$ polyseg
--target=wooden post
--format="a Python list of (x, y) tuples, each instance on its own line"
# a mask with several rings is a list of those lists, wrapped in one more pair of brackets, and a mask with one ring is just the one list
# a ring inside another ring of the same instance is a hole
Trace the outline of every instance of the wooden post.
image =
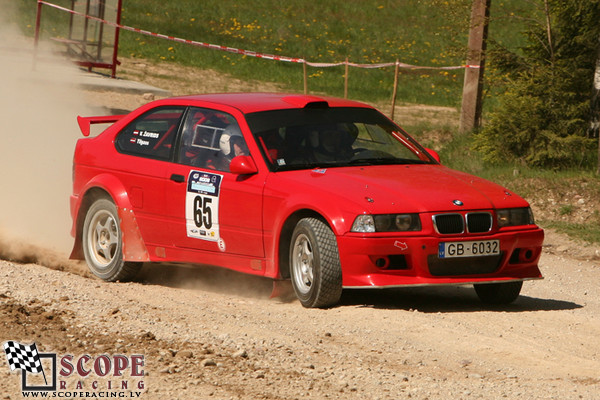
[(304, 60), (303, 65), (303, 77), (304, 93), (305, 95), (308, 94), (307, 78), (307, 69), (306, 60)]
[(395, 65), (394, 79), (393, 92), (392, 99), (391, 112), (390, 119), (394, 120), (395, 108), (397, 93), (398, 84), (399, 66), (399, 61), (397, 58)]
[(468, 44), (467, 65), (465, 72), (459, 131), (464, 132), (468, 132), (479, 128), (481, 124), (482, 100), (485, 59), (485, 55), (491, 0), (473, 0), (469, 38)]
[(344, 98), (347, 99), (348, 97), (348, 86), (349, 68), (349, 61), (348, 57), (346, 57), (345, 64), (345, 73), (344, 78), (345, 76), (344, 93)]

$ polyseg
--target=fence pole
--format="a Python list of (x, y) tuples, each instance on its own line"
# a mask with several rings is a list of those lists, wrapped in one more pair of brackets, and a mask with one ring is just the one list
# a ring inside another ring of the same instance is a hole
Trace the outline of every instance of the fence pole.
[(344, 98), (347, 99), (348, 97), (348, 89), (349, 69), (349, 61), (348, 57), (346, 57), (345, 64), (345, 73), (344, 78), (345, 76), (344, 94)]
[(486, 46), (488, 31), (488, 26), (491, 4), (491, 0), (473, 0), (472, 7), (471, 22), (468, 43), (468, 47), (467, 64), (476, 68), (466, 67), (465, 72), (462, 100), (459, 132), (468, 132), (479, 128), (481, 124), (483, 82)]
[(392, 100), (391, 114), (390, 118), (393, 120), (394, 119), (395, 109), (395, 105), (396, 101), (398, 84), (399, 66), (399, 60), (397, 59), (395, 64), (394, 81), (393, 91)]
[(119, 27), (121, 24), (122, 0), (118, 0), (118, 9), (117, 13), (116, 22), (118, 26), (115, 29), (114, 45), (113, 50), (112, 58), (111, 77), (116, 79), (116, 70), (118, 62), (118, 51), (120, 31)]
[(306, 61), (304, 61), (303, 64), (303, 79), (304, 93), (305, 95), (308, 94), (307, 78), (307, 68)]

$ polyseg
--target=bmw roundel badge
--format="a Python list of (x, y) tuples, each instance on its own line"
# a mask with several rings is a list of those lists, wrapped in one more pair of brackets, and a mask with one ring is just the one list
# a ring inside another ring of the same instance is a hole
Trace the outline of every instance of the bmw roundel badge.
[(457, 199), (452, 201), (454, 205), (459, 206), (463, 206), (464, 204), (463, 202)]

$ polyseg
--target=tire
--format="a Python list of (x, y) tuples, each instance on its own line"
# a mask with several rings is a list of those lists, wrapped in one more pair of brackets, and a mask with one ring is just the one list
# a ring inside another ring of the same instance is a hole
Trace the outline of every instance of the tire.
[(91, 272), (102, 280), (112, 282), (130, 280), (135, 276), (141, 267), (142, 263), (124, 261), (122, 250), (122, 236), (117, 209), (113, 202), (107, 199), (99, 199), (93, 203), (86, 213), (82, 234), (82, 243), (85, 259)]
[(337, 243), (334, 233), (326, 223), (316, 218), (304, 218), (297, 223), (292, 236), (290, 251), (290, 274), (294, 291), (303, 306), (309, 308), (325, 308), (338, 303), (342, 293), (342, 274)]
[(502, 305), (509, 304), (516, 300), (519, 296), (523, 283), (522, 281), (516, 281), (514, 282), (483, 284), (475, 284), (474, 288), (478, 296), (483, 303), (495, 305)]

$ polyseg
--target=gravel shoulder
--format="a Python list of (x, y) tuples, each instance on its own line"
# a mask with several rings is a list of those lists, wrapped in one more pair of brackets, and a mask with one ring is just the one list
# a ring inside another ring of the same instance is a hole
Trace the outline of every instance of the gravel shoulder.
[[(55, 270), (39, 265), (0, 261), (0, 323), (3, 340), (16, 339), (24, 343), (36, 342), (43, 351), (64, 354), (144, 354), (146, 360), (144, 398), (292, 399), (301, 398), (395, 399), (400, 398), (438, 399), (457, 398), (595, 399), (600, 388), (600, 326), (597, 287), (600, 269), (597, 261), (582, 261), (560, 255), (544, 254), (540, 265), (546, 279), (526, 283), (521, 296), (514, 305), (500, 308), (483, 308), (470, 287), (430, 288), (345, 292), (340, 306), (326, 310), (305, 309), (288, 293), (270, 300), (271, 281), (215, 268), (168, 265), (145, 265), (137, 282), (108, 284), (81, 274), (79, 270)], [(20, 398), (20, 380), (5, 367), (1, 370), (0, 391), (6, 400)]]

